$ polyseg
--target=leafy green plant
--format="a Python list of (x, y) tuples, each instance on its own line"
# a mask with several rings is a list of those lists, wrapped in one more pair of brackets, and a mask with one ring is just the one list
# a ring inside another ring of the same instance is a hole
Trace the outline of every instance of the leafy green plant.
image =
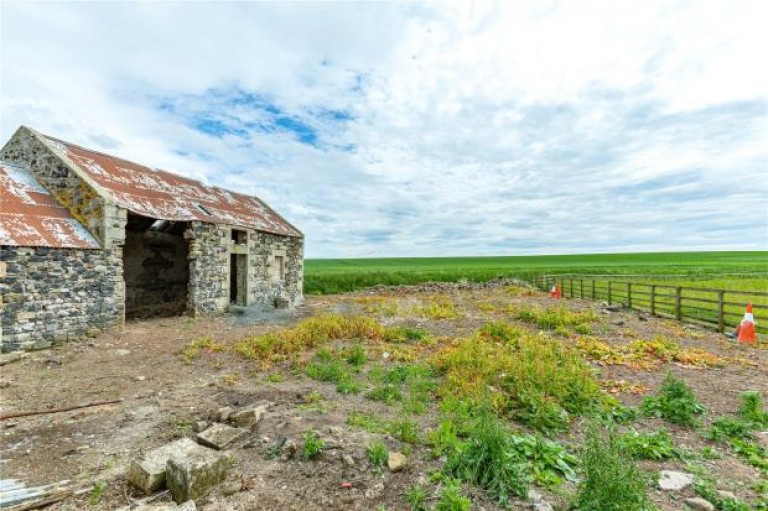
[(629, 460), (614, 431), (610, 430), (604, 435), (601, 431), (602, 425), (594, 421), (588, 428), (584, 449), (581, 456), (584, 478), (580, 484), (575, 504), (580, 511), (644, 511), (652, 508), (646, 493), (646, 485), (644, 477), (633, 462)]
[(450, 452), (443, 469), (446, 473), (460, 480), (468, 482), (484, 489), (502, 505), (508, 504), (511, 496), (526, 496), (528, 482), (523, 463), (513, 457), (509, 448), (509, 433), (499, 419), (489, 410), (484, 410), (473, 425), (471, 435)]
[(351, 347), (347, 353), (346, 359), (349, 364), (356, 367), (360, 367), (366, 364), (367, 358), (364, 347), (360, 344), (356, 344)]
[(427, 435), (427, 442), (432, 448), (432, 455), (437, 458), (442, 455), (452, 452), (458, 445), (459, 440), (457, 434), (457, 425), (450, 419), (444, 419), (439, 424), (437, 429), (430, 431)]
[(427, 495), (425, 490), (421, 485), (416, 485), (411, 487), (406, 494), (406, 499), (410, 506), (412, 511), (428, 511), (426, 503), (426, 497)]
[(740, 416), (754, 425), (754, 429), (768, 427), (768, 412), (764, 408), (762, 394), (756, 391), (748, 391), (741, 394), (741, 405), (739, 411)]
[(307, 431), (303, 437), (302, 458), (306, 461), (316, 459), (322, 452), (325, 447), (325, 442), (320, 438), (316, 432), (312, 431)]
[(373, 441), (366, 449), (366, 453), (369, 461), (376, 467), (382, 467), (386, 464), (388, 457), (388, 450), (385, 444), (380, 441)]
[(693, 487), (695, 492), (713, 504), (716, 509), (723, 511), (750, 511), (751, 507), (747, 504), (737, 499), (725, 498), (720, 495), (709, 480), (700, 478), (699, 480), (694, 483)]
[(625, 452), (631, 457), (635, 459), (662, 460), (675, 458), (679, 458), (679, 452), (675, 449), (670, 433), (665, 429), (660, 429), (650, 433), (643, 433), (635, 430), (631, 430), (621, 435), (617, 439), (618, 443)]
[(722, 417), (713, 421), (711, 426), (705, 435), (709, 439), (716, 441), (724, 442), (733, 439), (737, 439), (748, 440), (754, 438), (752, 431), (753, 424), (747, 421), (740, 419), (728, 417)]
[(436, 511), (468, 511), (470, 508), (471, 502), (467, 497), (462, 494), (460, 482), (458, 481), (451, 480), (446, 482), (435, 508)]
[(393, 384), (380, 384), (365, 394), (365, 397), (372, 400), (383, 402), (390, 405), (403, 399), (402, 393), (398, 387)]
[(353, 375), (344, 363), (334, 358), (329, 350), (319, 350), (314, 360), (307, 365), (306, 373), (310, 378), (321, 381), (336, 383), (338, 392), (344, 394), (351, 394), (360, 392), (360, 385), (355, 379)]
[(704, 413), (705, 409), (698, 401), (690, 388), (684, 381), (675, 377), (671, 372), (667, 372), (661, 387), (655, 396), (646, 397), (642, 404), (642, 410), (647, 415), (666, 419), (670, 422), (687, 426), (694, 426), (698, 423), (696, 417)]

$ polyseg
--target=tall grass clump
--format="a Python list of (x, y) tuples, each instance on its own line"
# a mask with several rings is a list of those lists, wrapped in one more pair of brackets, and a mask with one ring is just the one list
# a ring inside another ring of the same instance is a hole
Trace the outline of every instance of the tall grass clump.
[(433, 359), (434, 367), (444, 376), (440, 391), (443, 397), (454, 397), (475, 402), (490, 391), (490, 399), (496, 412), (509, 415), (530, 426), (545, 432), (561, 430), (567, 426), (571, 414), (581, 415), (597, 410), (608, 402), (590, 368), (577, 351), (559, 342), (530, 334), (521, 329), (502, 323), (491, 323), (469, 338), (461, 339), (438, 352)]
[(539, 328), (550, 330), (563, 329), (569, 327), (578, 327), (584, 330), (589, 323), (597, 321), (598, 317), (596, 313), (592, 310), (582, 311), (573, 311), (564, 307), (550, 308), (537, 308), (517, 310), (514, 314), (515, 319), (536, 324)]
[(593, 422), (589, 426), (581, 459), (584, 478), (579, 487), (574, 507), (580, 511), (641, 511), (653, 509), (646, 493), (646, 485), (643, 475), (627, 455), (615, 433), (611, 430), (604, 434), (599, 423)]
[(670, 422), (691, 427), (697, 424), (697, 417), (705, 412), (705, 408), (696, 398), (689, 386), (681, 379), (675, 377), (671, 372), (667, 373), (658, 392), (655, 396), (647, 396), (642, 403), (642, 410), (646, 415), (665, 419)]
[(250, 359), (275, 362), (287, 359), (307, 349), (317, 347), (334, 340), (364, 339), (371, 340), (380, 340), (385, 336), (386, 328), (371, 318), (359, 316), (350, 316), (339, 314), (322, 314), (304, 320), (291, 328), (242, 340), (235, 343), (234, 350), (246, 358)]

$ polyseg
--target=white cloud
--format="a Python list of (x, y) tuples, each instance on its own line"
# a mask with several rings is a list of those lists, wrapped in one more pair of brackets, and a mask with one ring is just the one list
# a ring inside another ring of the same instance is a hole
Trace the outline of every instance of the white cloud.
[(500, 254), (680, 249), (768, 249), (768, 70), (761, 65), (768, 36), (761, 23), (768, 15), (765, 2), (579, 2), (289, 3), (103, 3), (6, 1), (0, 4), (0, 136), (7, 138), (22, 123), (57, 137), (259, 195), (306, 232), (309, 256)]

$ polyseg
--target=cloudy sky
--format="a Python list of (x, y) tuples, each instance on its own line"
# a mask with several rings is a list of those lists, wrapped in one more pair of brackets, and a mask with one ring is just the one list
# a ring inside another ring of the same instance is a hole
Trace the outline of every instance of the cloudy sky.
[(768, 249), (768, 20), (768, 1), (555, 1), (359, 3), (155, 2), (27, 2), (4, 0), (0, 4), (0, 134), (5, 141), (20, 124), (81, 145), (262, 197), (306, 233), (308, 257), (496, 255), (714, 249)]

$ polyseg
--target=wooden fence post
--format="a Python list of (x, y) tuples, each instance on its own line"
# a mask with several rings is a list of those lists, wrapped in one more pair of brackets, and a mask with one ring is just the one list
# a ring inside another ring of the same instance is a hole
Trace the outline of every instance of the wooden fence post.
[(723, 334), (724, 331), (724, 297), (725, 291), (719, 289), (718, 294), (718, 331)]
[(608, 281), (607, 286), (607, 302), (610, 306), (612, 297), (611, 281)]
[(596, 282), (594, 278), (593, 277), (591, 284), (592, 299), (595, 300), (596, 298)]
[(678, 285), (675, 292), (675, 319), (680, 320), (682, 316), (681, 305), (682, 298), (681, 293), (682, 288)]
[(627, 282), (627, 306), (630, 310), (632, 307), (632, 297), (631, 293), (632, 289), (632, 284), (629, 282)]
[(655, 315), (655, 297), (656, 285), (651, 285), (650, 288), (650, 311), (651, 315)]
[(573, 278), (571, 277), (569, 277), (569, 284), (570, 298), (572, 298), (574, 297), (573, 290)]
[(580, 279), (580, 298), (584, 299), (584, 292), (583, 279)]

